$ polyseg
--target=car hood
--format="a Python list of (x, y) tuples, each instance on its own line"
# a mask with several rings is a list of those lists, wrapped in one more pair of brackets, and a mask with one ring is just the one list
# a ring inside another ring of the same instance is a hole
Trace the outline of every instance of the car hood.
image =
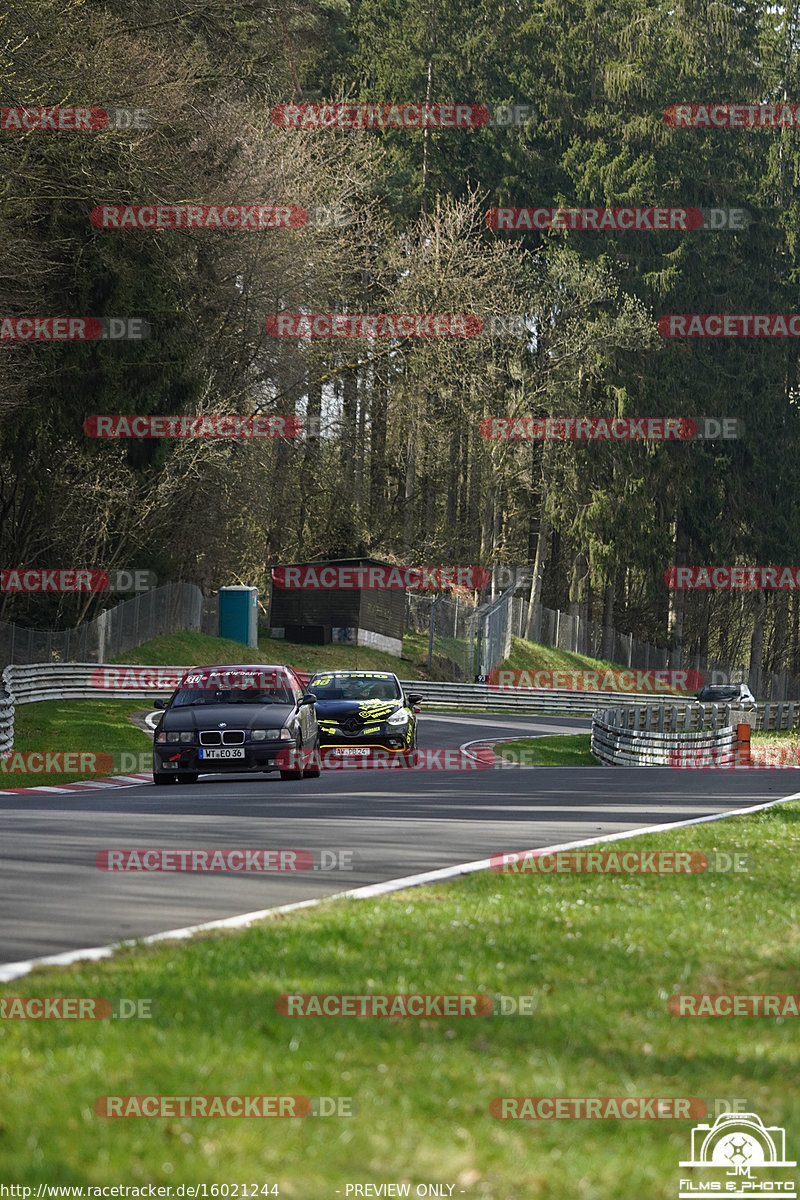
[(195, 729), (202, 730), (217, 729), (222, 722), (230, 729), (277, 728), (285, 724), (288, 718), (295, 710), (292, 704), (249, 704), (236, 702), (232, 704), (220, 704), (184, 706), (168, 710), (164, 714), (161, 727), (165, 731)]
[(318, 720), (340, 722), (349, 717), (359, 717), (366, 721), (373, 720), (384, 720), (404, 705), (402, 699), (388, 700), (317, 700), (316, 708)]

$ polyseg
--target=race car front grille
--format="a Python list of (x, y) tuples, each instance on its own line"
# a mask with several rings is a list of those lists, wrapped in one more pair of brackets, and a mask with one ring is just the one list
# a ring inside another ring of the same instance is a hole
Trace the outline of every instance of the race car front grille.
[(362, 720), (356, 717), (349, 717), (341, 722), (340, 727), (341, 731), (347, 734), (353, 735), (358, 733), (362, 730), (364, 723)]
[(243, 745), (245, 740), (245, 734), (243, 730), (226, 730), (222, 731), (202, 731), (199, 736), (201, 746), (218, 746), (223, 745), (227, 746), (238, 745)]

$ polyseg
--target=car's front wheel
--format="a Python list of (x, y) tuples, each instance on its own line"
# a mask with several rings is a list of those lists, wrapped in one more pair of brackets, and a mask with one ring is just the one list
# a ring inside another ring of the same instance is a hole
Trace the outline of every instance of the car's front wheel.
[[(280, 777), (282, 781), (298, 781), (302, 779), (304, 774), (303, 769), (286, 769), (280, 768)], [(294, 752), (298, 757), (302, 754), (302, 750), (299, 745)]]
[(312, 753), (317, 765), (309, 767), (303, 770), (302, 778), (319, 778), (321, 773), (319, 762), (321, 750), (320, 739), (318, 734), (315, 744), (314, 749)]
[(199, 777), (198, 773), (193, 772), (177, 775), (178, 782), (182, 784), (193, 784), (197, 782)]
[(158, 786), (174, 784), (176, 781), (176, 776), (174, 773), (158, 771), (154, 769), (153, 772), (153, 783)]

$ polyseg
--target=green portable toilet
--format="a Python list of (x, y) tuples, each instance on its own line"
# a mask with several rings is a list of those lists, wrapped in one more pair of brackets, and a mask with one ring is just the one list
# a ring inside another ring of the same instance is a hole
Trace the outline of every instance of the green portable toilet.
[(241, 642), (253, 649), (258, 647), (258, 588), (235, 585), (221, 588), (219, 592), (219, 636)]

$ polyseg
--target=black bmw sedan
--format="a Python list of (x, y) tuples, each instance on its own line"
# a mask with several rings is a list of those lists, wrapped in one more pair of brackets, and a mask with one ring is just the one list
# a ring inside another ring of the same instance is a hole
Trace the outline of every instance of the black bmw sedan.
[[(259, 773), (280, 770), (281, 779), (293, 780), (320, 775), (319, 767), (313, 764), (304, 769), (282, 769), (278, 763), (294, 759), (287, 751), (315, 752), (320, 747), (314, 695), (304, 687), (293, 669), (284, 665), (233, 665), (190, 668), (169, 701), (156, 701), (155, 706), (165, 710), (154, 732), (153, 777), (154, 784), (194, 783), (202, 773)], [(309, 754), (296, 761), (318, 762), (318, 756)]]

